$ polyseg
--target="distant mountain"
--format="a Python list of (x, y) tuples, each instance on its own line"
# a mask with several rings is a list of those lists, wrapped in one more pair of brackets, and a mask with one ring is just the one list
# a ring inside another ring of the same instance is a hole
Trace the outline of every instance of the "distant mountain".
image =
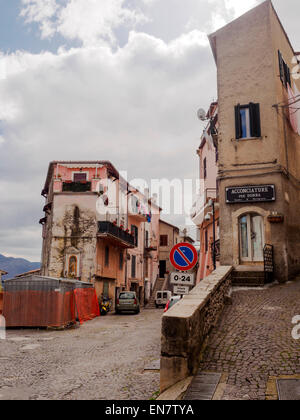
[(40, 267), (40, 263), (35, 262), (31, 262), (25, 259), (19, 258), (5, 257), (4, 255), (0, 254), (0, 269), (5, 271), (9, 274), (1, 278), (6, 279), (12, 278), (16, 275), (21, 274), (25, 272), (37, 269), (41, 268)]

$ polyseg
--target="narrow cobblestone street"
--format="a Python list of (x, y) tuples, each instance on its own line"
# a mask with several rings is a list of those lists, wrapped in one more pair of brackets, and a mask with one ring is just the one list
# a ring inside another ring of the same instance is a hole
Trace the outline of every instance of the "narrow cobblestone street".
[(162, 310), (143, 310), (140, 315), (110, 315), (106, 317), (102, 317), (86, 323), (80, 327), (62, 331), (22, 330), (9, 330), (7, 334), (7, 340), (0, 340), (0, 399), (56, 399), (60, 400), (75, 399), (131, 399), (135, 400), (151, 398), (153, 393), (157, 392), (159, 388), (159, 371), (144, 371), (144, 367), (152, 361), (160, 358), (160, 343)]
[(270, 377), (275, 376), (300, 374), (300, 341), (292, 339), (292, 318), (300, 314), (300, 278), (298, 281), (284, 285), (275, 285), (262, 289), (235, 290), (232, 296), (233, 300), (232, 306), (227, 306), (217, 326), (210, 335), (201, 366), (202, 371), (228, 373), (228, 378), (223, 397), (226, 400), (238, 399), (265, 400), (266, 396), (267, 383)]

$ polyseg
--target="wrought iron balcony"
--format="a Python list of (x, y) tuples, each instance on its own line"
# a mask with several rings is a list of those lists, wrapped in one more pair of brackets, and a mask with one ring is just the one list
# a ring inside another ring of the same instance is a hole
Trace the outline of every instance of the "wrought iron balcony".
[(108, 221), (101, 221), (99, 222), (98, 223), (98, 236), (100, 237), (109, 239), (121, 247), (126, 248), (134, 248), (135, 246), (135, 237), (129, 233), (125, 231), (113, 223), (112, 223)]
[(198, 226), (200, 226), (204, 221), (206, 214), (210, 212), (211, 210), (209, 204), (210, 199), (215, 201), (215, 210), (218, 206), (218, 193), (217, 189), (209, 188), (208, 188), (201, 194), (199, 194), (196, 202), (193, 207), (191, 211), (191, 218), (194, 224)]
[(82, 192), (87, 192), (91, 191), (91, 182), (86, 181), (84, 182), (63, 182), (62, 189), (63, 192), (75, 192), (73, 193)]
[(152, 251), (156, 251), (158, 249), (157, 240), (149, 239), (147, 240), (145, 240), (145, 250), (149, 252)]

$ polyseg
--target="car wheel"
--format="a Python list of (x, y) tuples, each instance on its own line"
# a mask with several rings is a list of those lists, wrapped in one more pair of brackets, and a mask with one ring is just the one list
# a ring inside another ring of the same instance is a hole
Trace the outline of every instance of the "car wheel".
[(140, 312), (140, 308), (136, 310), (136, 314), (139, 314)]

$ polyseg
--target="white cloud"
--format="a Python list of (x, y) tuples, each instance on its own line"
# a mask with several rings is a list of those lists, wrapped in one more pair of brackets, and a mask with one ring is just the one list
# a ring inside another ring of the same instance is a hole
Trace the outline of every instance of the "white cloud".
[[(45, 52), (38, 54), (21, 52), (5, 55), (0, 53), (0, 120), (2, 119), (0, 143), (1, 164), (0, 169), (0, 252), (9, 252), (39, 259), (41, 241), (38, 221), (42, 214), (42, 201), (40, 196), (49, 160), (60, 159), (109, 159), (120, 169), (129, 171), (129, 178), (185, 178), (195, 178), (198, 173), (198, 162), (195, 153), (202, 130), (195, 113), (199, 107), (206, 108), (211, 100), (216, 99), (215, 65), (205, 34), (249, 9), (256, 2), (252, 0), (235, 1), (231, 0), (119, 0), (23, 0), (22, 15), (28, 24), (35, 23), (39, 25), (42, 37), (50, 38), (57, 33), (70, 40), (81, 40), (81, 48), (59, 49), (56, 54)], [(125, 31), (122, 47), (110, 48), (116, 41), (120, 29)], [(290, 12), (295, 20), (295, 34), (298, 28), (297, 14), (298, 0), (290, 0), (295, 6)]]
[(225, 7), (230, 10), (231, 8), (234, 12), (234, 17), (236, 18), (240, 16), (263, 1), (264, 0), (242, 0), (244, 1), (238, 0), (225, 0)]
[[(195, 113), (200, 105), (205, 107), (215, 96), (215, 83), (209, 80), (215, 69), (214, 62), (203, 33), (194, 31), (168, 43), (149, 35), (132, 32), (125, 47), (112, 52), (110, 48), (100, 47), (79, 48), (66, 51), (62, 50), (56, 54), (47, 53), (36, 56), (25, 52), (1, 57), (6, 73), (0, 82), (0, 119), (5, 119), (5, 143), (1, 145), (0, 191), (9, 191), (9, 197), (0, 203), (1, 209), (0, 232), (6, 231), (6, 226), (11, 226), (18, 217), (18, 212), (23, 209), (19, 222), (22, 226), (22, 235), (34, 231), (42, 212), (40, 192), (44, 182), (49, 161), (55, 159), (109, 159), (121, 170), (129, 170), (129, 177), (151, 178), (187, 176), (193, 178), (198, 171), (194, 151), (198, 145), (200, 129)], [(7, 103), (19, 111), (15, 114), (8, 112)], [(40, 241), (36, 241), (36, 256), (40, 255)], [(18, 191), (18, 183), (27, 185)]]
[(115, 44), (115, 39), (114, 30), (122, 25), (128, 25), (133, 28), (137, 23), (145, 22), (146, 18), (137, 10), (133, 10), (124, 6), (125, 0), (67, 0), (65, 4), (58, 3), (58, 0), (22, 0), (24, 6), (21, 12), (21, 16), (25, 18), (27, 23), (38, 23), (42, 38), (52, 37), (55, 32), (70, 40), (79, 40), (85, 45), (95, 45), (104, 40), (111, 44)]
[(21, 16), (24, 17), (27, 23), (38, 23), (41, 32), (42, 38), (51, 37), (55, 31), (55, 27), (53, 21), (51, 20), (55, 15), (59, 8), (59, 6), (55, 0), (22, 0), (23, 7), (20, 13)]

